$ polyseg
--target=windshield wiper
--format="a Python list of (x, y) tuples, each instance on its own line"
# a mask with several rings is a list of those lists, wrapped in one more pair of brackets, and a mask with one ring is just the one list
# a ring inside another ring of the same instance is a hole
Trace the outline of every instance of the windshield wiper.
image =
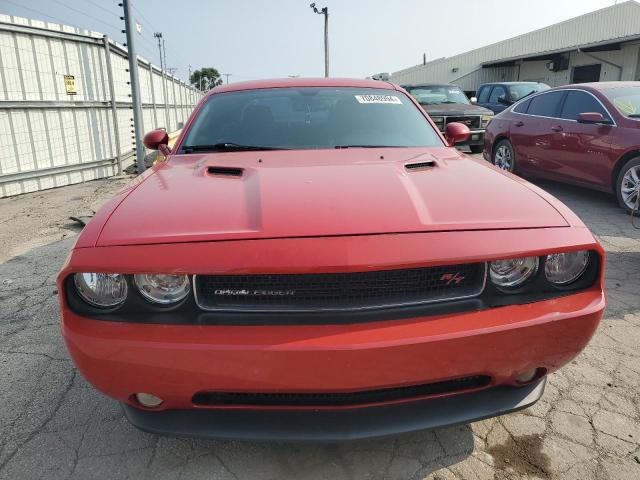
[(637, 114), (629, 114), (628, 117), (631, 118), (640, 118), (640, 113), (635, 113)]
[(256, 151), (279, 150), (288, 150), (287, 148), (262, 146), (244, 145), (228, 142), (220, 142), (220, 143), (205, 145), (186, 145), (182, 147), (183, 153), (203, 152), (232, 151)]

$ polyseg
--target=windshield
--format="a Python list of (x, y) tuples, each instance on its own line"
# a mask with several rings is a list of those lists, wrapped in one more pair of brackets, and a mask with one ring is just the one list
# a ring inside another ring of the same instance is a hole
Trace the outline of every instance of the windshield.
[(406, 95), (400, 92), (384, 89), (316, 87), (288, 87), (284, 88), (261, 89), (213, 94), (198, 113), (181, 146), (181, 153), (189, 153), (197, 151), (225, 151), (288, 149), (310, 149), (364, 147), (406, 147), (443, 146), (443, 142), (425, 117)]
[(625, 87), (623, 88), (619, 88), (603, 89), (602, 91), (605, 95), (623, 116), (634, 118), (640, 118), (640, 87)]
[(408, 90), (418, 103), (425, 105), (446, 104), (470, 104), (470, 102), (466, 95), (457, 86), (444, 85), (439, 86), (411, 87)]
[(536, 84), (532, 84), (510, 85), (508, 87), (510, 95), (511, 101), (515, 102), (533, 93), (550, 89), (548, 85), (541, 83)]

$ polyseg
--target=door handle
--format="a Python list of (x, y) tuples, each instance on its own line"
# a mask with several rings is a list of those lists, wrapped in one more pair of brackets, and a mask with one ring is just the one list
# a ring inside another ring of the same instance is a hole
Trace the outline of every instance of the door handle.
[(520, 121), (518, 121), (514, 123), (514, 126), (519, 127), (520, 127), (524, 126), (524, 122)]
[(555, 132), (562, 132), (563, 130), (562, 126), (558, 126), (560, 125), (552, 127), (551, 126), (551, 130)]

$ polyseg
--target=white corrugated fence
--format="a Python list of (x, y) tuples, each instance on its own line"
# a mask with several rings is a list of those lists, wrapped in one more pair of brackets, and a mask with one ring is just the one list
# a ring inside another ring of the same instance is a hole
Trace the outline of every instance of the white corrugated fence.
[[(62, 25), (0, 14), (0, 197), (4, 197), (115, 175), (123, 162), (131, 162), (134, 151), (131, 97), (126, 47), (116, 43), (99, 33)], [(174, 76), (168, 75), (142, 58), (138, 58), (144, 132), (160, 127), (171, 131), (181, 127), (201, 97), (201, 93)]]

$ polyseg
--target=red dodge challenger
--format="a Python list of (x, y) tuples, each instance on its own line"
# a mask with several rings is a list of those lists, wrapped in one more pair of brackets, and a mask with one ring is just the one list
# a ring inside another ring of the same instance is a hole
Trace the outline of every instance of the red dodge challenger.
[(416, 102), (402, 88), (378, 81), (335, 79), (290, 79), (234, 84), (216, 88), (200, 102), (171, 153), (165, 131), (153, 131), (145, 137), (146, 146), (164, 151), (168, 158), (147, 171), (103, 207), (81, 234), (59, 276), (63, 334), (75, 365), (94, 387), (123, 404), (128, 419), (143, 431), (215, 438), (329, 441), (378, 436), (474, 421), (528, 407), (542, 397), (546, 376), (571, 360), (585, 347), (597, 327), (606, 303), (603, 287), (604, 251), (580, 219), (559, 201), (524, 180), (457, 151), (453, 145), (469, 136), (466, 125), (449, 124), (443, 136)]

